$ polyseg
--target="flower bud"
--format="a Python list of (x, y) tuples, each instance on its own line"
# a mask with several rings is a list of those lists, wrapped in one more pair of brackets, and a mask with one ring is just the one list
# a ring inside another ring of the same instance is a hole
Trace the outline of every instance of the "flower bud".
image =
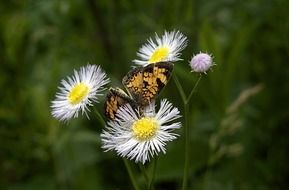
[(192, 69), (192, 72), (206, 73), (206, 71), (207, 71), (214, 65), (213, 62), (212, 56), (206, 53), (204, 53), (200, 52), (200, 53), (192, 57), (191, 62), (190, 60), (190, 65)]

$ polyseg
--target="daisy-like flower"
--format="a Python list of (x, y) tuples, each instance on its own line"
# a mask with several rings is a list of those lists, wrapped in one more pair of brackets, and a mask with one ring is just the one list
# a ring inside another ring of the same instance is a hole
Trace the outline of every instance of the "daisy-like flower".
[(193, 72), (206, 73), (214, 64), (213, 65), (213, 60), (212, 56), (206, 53), (204, 53), (200, 52), (200, 53), (192, 57), (192, 58), (189, 64), (190, 64), (191, 67)]
[(84, 67), (81, 67), (79, 71), (74, 70), (74, 75), (71, 77), (67, 77), (67, 80), (61, 80), (61, 86), (58, 87), (60, 91), (56, 95), (55, 100), (51, 102), (52, 116), (62, 121), (66, 121), (74, 117), (78, 117), (79, 111), (87, 115), (87, 111), (89, 111), (88, 106), (92, 106), (94, 102), (98, 102), (98, 96), (103, 94), (99, 93), (104, 90), (103, 86), (109, 82), (109, 80), (106, 75), (99, 66), (92, 65), (88, 65)]
[(169, 61), (173, 62), (181, 60), (180, 58), (181, 54), (180, 52), (187, 46), (187, 37), (182, 34), (182, 33), (178, 31), (174, 31), (170, 32), (165, 31), (164, 35), (160, 38), (156, 33), (155, 38), (155, 42), (151, 37), (147, 42), (147, 43), (142, 46), (137, 53), (137, 55), (140, 59), (141, 60), (136, 59), (132, 61), (138, 65), (142, 65), (144, 66), (148, 64), (164, 61)]
[(180, 117), (181, 117), (178, 109), (165, 99), (161, 101), (159, 111), (155, 113), (155, 104), (153, 103), (146, 107), (142, 117), (138, 116), (140, 115), (139, 111), (134, 110), (129, 104), (126, 104), (117, 111), (116, 119), (108, 122), (107, 129), (102, 132), (101, 139), (103, 144), (102, 147), (105, 151), (114, 150), (121, 156), (139, 162), (144, 163), (148, 161), (153, 157), (161, 152), (164, 153), (166, 152), (165, 146), (167, 142), (174, 140), (178, 135), (172, 132), (173, 130), (182, 127), (180, 122), (171, 122)]

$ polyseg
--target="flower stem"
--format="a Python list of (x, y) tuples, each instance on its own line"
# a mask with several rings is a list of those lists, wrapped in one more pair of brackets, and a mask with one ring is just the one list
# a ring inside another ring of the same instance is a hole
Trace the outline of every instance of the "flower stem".
[(189, 95), (187, 99), (186, 100), (186, 104), (188, 104), (192, 96), (196, 91), (196, 87), (197, 87), (202, 77), (202, 74), (201, 74), (196, 82)]
[(97, 109), (94, 107), (93, 108), (93, 109), (97, 116), (98, 120), (101, 124), (103, 127), (107, 124), (106, 123), (104, 119)]
[(173, 73), (173, 78), (177, 88), (178, 88), (178, 92), (179, 91), (183, 102), (185, 103), (186, 101), (186, 96), (184, 90), (181, 85), (176, 75), (174, 74)]
[(127, 159), (123, 158), (123, 161), (125, 165), (131, 181), (133, 186), (135, 190), (140, 190), (139, 188), (136, 180), (131, 167), (129, 161)]
[(146, 169), (144, 165), (140, 163), (139, 166), (140, 169), (145, 179), (146, 185), (148, 190), (149, 190), (149, 180), (150, 182), (149, 177), (147, 173)]
[(184, 165), (183, 178), (182, 189), (185, 190), (187, 189), (188, 177), (189, 170), (190, 166), (189, 167), (190, 155), (190, 128), (188, 120), (189, 112), (189, 104), (184, 103), (185, 117), (185, 161)]
[(149, 189), (152, 190), (154, 189), (154, 182), (156, 170), (157, 164), (157, 156), (153, 161), (152, 172), (151, 177), (149, 183)]
[(191, 141), (190, 136), (191, 132), (191, 128), (189, 125), (189, 115), (190, 111), (189, 106), (190, 100), (196, 89), (201, 79), (202, 75), (200, 75), (200, 76), (196, 82), (190, 93), (188, 97), (183, 103), (184, 103), (185, 121), (185, 159), (183, 177), (182, 190), (186, 190), (188, 185), (188, 181), (190, 165), (190, 151)]

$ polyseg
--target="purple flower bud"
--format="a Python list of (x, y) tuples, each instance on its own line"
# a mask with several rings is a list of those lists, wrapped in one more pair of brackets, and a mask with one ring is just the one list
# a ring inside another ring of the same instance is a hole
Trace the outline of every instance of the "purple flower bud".
[(191, 67), (193, 72), (206, 73), (214, 64), (213, 65), (213, 60), (211, 56), (209, 54), (200, 52), (200, 53), (191, 58), (190, 65)]

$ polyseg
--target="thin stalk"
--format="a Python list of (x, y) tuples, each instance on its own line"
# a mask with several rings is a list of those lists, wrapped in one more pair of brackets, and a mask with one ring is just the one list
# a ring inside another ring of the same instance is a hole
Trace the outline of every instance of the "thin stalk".
[(184, 165), (183, 178), (182, 189), (185, 190), (187, 189), (188, 181), (189, 166), (190, 156), (190, 129), (188, 117), (189, 115), (189, 104), (184, 103), (185, 119), (185, 161)]
[(149, 188), (149, 180), (150, 182), (149, 177), (147, 173), (146, 169), (143, 164), (139, 164), (139, 167), (141, 171), (142, 172), (145, 179), (146, 184), (147, 188), (148, 190)]
[(189, 102), (192, 96), (196, 91), (196, 87), (197, 87), (202, 77), (202, 74), (201, 74), (196, 82), (189, 95), (187, 99), (186, 100), (186, 104), (189, 104)]
[(200, 76), (196, 82), (190, 93), (188, 97), (184, 102), (185, 122), (185, 161), (184, 166), (183, 177), (182, 190), (186, 190), (188, 185), (188, 181), (190, 165), (190, 153), (191, 141), (190, 136), (191, 132), (191, 128), (189, 125), (189, 115), (190, 111), (189, 106), (190, 100), (196, 89), (201, 79), (202, 75), (200, 75)]
[(183, 102), (185, 103), (186, 101), (186, 96), (184, 90), (181, 85), (176, 75), (174, 74), (173, 73), (173, 78), (176, 85), (176, 87), (177, 87)]
[(123, 161), (127, 170), (128, 173), (133, 186), (135, 190), (140, 190), (140, 187), (139, 189), (138, 184), (133, 173), (132, 169), (128, 160), (124, 158), (123, 157)]
[(152, 171), (151, 178), (149, 182), (149, 189), (152, 190), (154, 189), (154, 183), (156, 171), (157, 163), (157, 156), (153, 161), (153, 165), (152, 168), (153, 166)]
[(106, 123), (104, 119), (97, 109), (94, 107), (93, 108), (93, 109), (97, 116), (98, 120), (101, 124), (103, 127), (107, 124)]

